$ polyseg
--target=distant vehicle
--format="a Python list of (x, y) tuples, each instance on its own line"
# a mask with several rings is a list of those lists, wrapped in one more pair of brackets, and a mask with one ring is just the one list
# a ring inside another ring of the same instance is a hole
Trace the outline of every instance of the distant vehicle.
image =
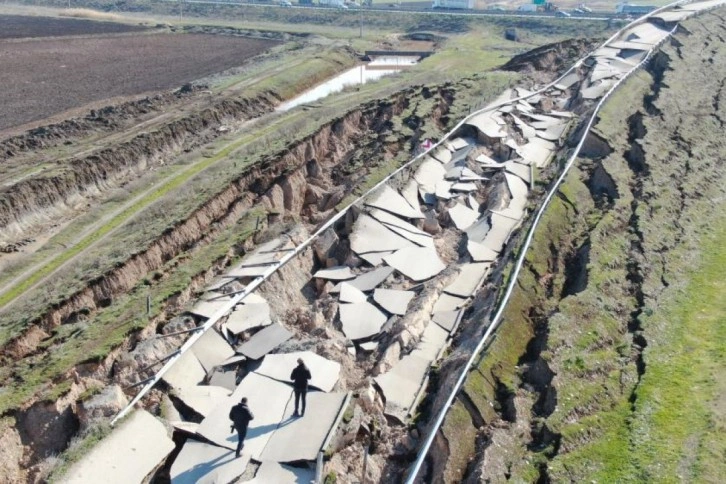
[(283, 7), (291, 7), (292, 5), (291, 1), (287, 0), (280, 0), (279, 5)]
[(591, 11), (592, 13), (592, 9), (588, 7), (584, 4), (580, 4), (578, 8), (584, 12), (590, 13)]
[(433, 0), (432, 4), (432, 8), (458, 9), (474, 9), (474, 0)]
[(580, 8), (575, 8), (574, 10), (573, 8), (573, 13), (579, 14), (586, 13)]
[(525, 5), (520, 5), (517, 10), (521, 12), (537, 12), (538, 8), (538, 6), (534, 4), (523, 4)]
[(488, 10), (499, 11), (504, 11), (508, 10), (503, 6), (501, 5), (492, 5), (488, 7)]
[(629, 14), (639, 15), (643, 15), (651, 12), (658, 7), (652, 6), (638, 5), (634, 5), (626, 3), (621, 3), (616, 6), (616, 13), (628, 15)]
[(567, 18), (571, 17), (571, 14), (567, 12), (560, 10), (559, 10), (555, 12), (555, 15), (556, 17)]

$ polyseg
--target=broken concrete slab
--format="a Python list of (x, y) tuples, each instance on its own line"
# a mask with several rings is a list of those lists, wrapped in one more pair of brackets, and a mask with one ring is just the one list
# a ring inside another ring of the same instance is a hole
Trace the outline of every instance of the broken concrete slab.
[[(436, 360), (444, 347), (449, 336), (449, 332), (437, 324), (428, 324), (425, 329), (418, 344), (415, 349), (411, 352), (411, 356), (419, 357), (428, 361), (432, 362)], [(401, 361), (405, 360), (405, 356)]]
[(326, 393), (312, 391), (307, 394), (306, 414), (298, 418), (293, 417), (293, 404), (287, 408), (283, 420), (273, 433), (268, 444), (260, 456), (260, 460), (280, 462), (314, 461), (321, 449), (329, 432), (335, 423), (340, 412), (345, 411), (342, 407), (346, 399), (346, 393)]
[(315, 470), (283, 465), (275, 462), (267, 461), (263, 461), (257, 471), (253, 480), (245, 481), (245, 484), (313, 484), (315, 481)]
[(346, 282), (343, 282), (340, 289), (339, 300), (345, 303), (358, 303), (367, 301), (367, 296), (363, 292)]
[(266, 303), (244, 303), (246, 304), (237, 305), (234, 310), (229, 315), (225, 327), (234, 334), (238, 334), (256, 328), (271, 325), (272, 321), (270, 314), (270, 306)]
[(411, 179), (401, 191), (401, 194), (406, 201), (414, 208), (420, 208), (419, 197), (418, 193), (419, 189), (418, 184), (415, 180)]
[(207, 293), (206, 300), (203, 299), (198, 301), (189, 312), (195, 315), (208, 319), (214, 315), (219, 310), (230, 302), (232, 298), (229, 296), (219, 293)]
[(489, 138), (495, 139), (498, 138), (503, 138), (507, 135), (501, 128), (498, 119), (502, 119), (493, 111), (487, 111), (474, 116), (468, 120), (467, 124), (475, 127), (484, 135)]
[(432, 159), (428, 159), (421, 163), (421, 164), (415, 173), (414, 178), (419, 184), (423, 188), (430, 193), (435, 191), (436, 184), (444, 180), (446, 172), (445, 168), (440, 163), (435, 161)]
[(398, 235), (388, 228), (370, 216), (365, 214), (360, 215), (353, 228), (353, 232), (350, 236), (351, 249), (358, 255), (377, 252), (392, 251), (408, 247), (412, 247), (416, 245), (405, 238)]
[(237, 370), (224, 370), (217, 367), (208, 377), (208, 385), (224, 388), (232, 392), (237, 388)]
[(508, 239), (510, 234), (519, 223), (520, 222), (507, 216), (496, 213), (491, 213), (491, 227), (482, 243), (485, 246), (492, 250), (499, 252), (503, 249)]
[(311, 351), (301, 351), (297, 352), (272, 354), (267, 355), (255, 372), (276, 380), (292, 384), (290, 376), (295, 367), (298, 365), (297, 360), (302, 359), (310, 371), (312, 377), (309, 383), (311, 387), (319, 389), (325, 392), (332, 391), (339, 378), (341, 367), (340, 363), (323, 357)]
[(480, 206), (479, 202), (475, 199), (473, 195), (469, 194), (467, 197), (467, 203), (470, 209), (471, 209), (479, 213)]
[(461, 174), (460, 181), (485, 181), (489, 179), (479, 175), (469, 168), (463, 167)]
[(564, 91), (580, 81), (580, 77), (576, 72), (572, 72), (567, 75), (557, 82), (554, 87), (563, 91)]
[[(465, 192), (467, 193), (476, 191), (478, 187), (475, 182), (459, 182), (453, 184), (450, 189), (450, 191), (461, 192)], [(438, 192), (437, 195), (438, 197)]]
[(447, 169), (446, 176), (445, 174), (445, 179), (450, 180), (459, 180), (462, 174), (462, 172), (464, 168), (463, 166), (455, 166), (455, 167)]
[(597, 99), (603, 96), (615, 83), (615, 81), (611, 79), (605, 79), (596, 84), (592, 85), (589, 87), (581, 90), (580, 93), (583, 99)]
[(192, 351), (208, 374), (216, 366), (222, 364), (223, 361), (233, 356), (235, 353), (233, 349), (227, 342), (214, 328), (211, 328), (202, 335), (192, 347)]
[(406, 218), (413, 219), (419, 219), (424, 217), (418, 205), (412, 206), (404, 197), (387, 185), (383, 185), (380, 189), (368, 198), (364, 203), (365, 205), (387, 211)]
[(374, 293), (374, 300), (387, 311), (392, 314), (405, 315), (409, 304), (411, 300), (415, 295), (415, 292), (411, 291), (407, 291), (387, 289), (376, 289)]
[(433, 308), (432, 313), (436, 313), (441, 312), (450, 311), (462, 308), (468, 299), (456, 296), (454, 296), (444, 293), (442, 293), (437, 300)]
[(167, 434), (165, 425), (159, 420), (146, 411), (136, 410), (107, 436), (81, 457), (77, 463), (73, 464), (63, 478), (62, 482), (74, 484), (100, 483), (123, 484), (134, 482), (143, 482), (147, 475), (176, 447)]
[(491, 264), (487, 262), (471, 263), (460, 266), (460, 273), (453, 282), (443, 289), (445, 293), (465, 298), (472, 296), (474, 292), (480, 283), (488, 273)]
[(446, 200), (450, 199), (452, 195), (451, 195), (450, 191), (453, 183), (446, 181), (441, 181), (436, 184), (435, 189), (435, 193), (436, 197), (442, 199)]
[(184, 352), (177, 360), (165, 373), (162, 378), (165, 381), (173, 388), (178, 389), (195, 386), (202, 382), (206, 376), (205, 370), (193, 352)]
[(454, 310), (452, 311), (445, 311), (433, 313), (432, 320), (437, 324), (450, 333), (456, 326), (460, 320), (464, 310)]
[(337, 281), (343, 281), (352, 279), (357, 276), (351, 271), (350, 267), (346, 266), (336, 266), (332, 267), (318, 270), (313, 276), (315, 278)]
[(371, 252), (358, 254), (358, 256), (364, 260), (369, 264), (375, 267), (380, 266), (383, 262), (383, 258), (394, 253), (396, 251), (383, 251), (379, 252)]
[(261, 330), (240, 346), (238, 347), (238, 351), (250, 359), (259, 359), (292, 337), (292, 333), (279, 323), (275, 323)]
[(377, 350), (378, 346), (379, 346), (379, 342), (375, 341), (371, 341), (369, 342), (361, 343), (360, 346), (362, 350), (371, 352)]
[(475, 160), (479, 163), (484, 167), (499, 168), (504, 164), (501, 162), (499, 162), (488, 156), (484, 154), (480, 154)]
[(537, 130), (537, 136), (543, 139), (554, 142), (558, 141), (563, 137), (568, 126), (567, 124), (549, 126), (546, 130)]
[(448, 209), (448, 214), (457, 229), (464, 230), (471, 226), (479, 217), (479, 213), (457, 202), (454, 206)]
[(223, 387), (207, 385), (198, 385), (196, 386), (188, 386), (176, 389), (175, 392), (178, 398), (183, 401), (185, 405), (204, 417), (206, 417), (216, 406), (220, 401), (230, 396), (233, 390)]
[[(372, 291), (382, 283), (393, 273), (395, 269), (391, 267), (385, 266), (370, 271), (360, 275), (356, 279), (345, 282), (348, 284), (364, 292)], [(330, 292), (339, 292), (341, 288), (337, 286)]]
[(230, 449), (236, 449), (237, 439), (237, 433), (230, 433), (229, 412), (232, 406), (240, 402), (242, 397), (248, 397), (248, 405), (254, 417), (249, 426), (243, 454), (260, 461), (260, 455), (267, 444), (273, 432), (283, 419), (286, 410), (292, 399), (292, 386), (253, 372), (248, 374), (242, 381), (231, 396), (221, 401), (209, 415), (201, 423), (198, 430), (199, 435), (220, 446)]
[(381, 311), (371, 304), (367, 302), (352, 304), (341, 304), (339, 307), (339, 315), (343, 332), (350, 340), (357, 340), (371, 337), (379, 333), (386, 322), (387, 318)]
[(476, 242), (472, 240), (467, 240), (467, 250), (471, 257), (474, 262), (487, 262), (496, 260), (498, 256), (497, 252), (487, 247), (480, 243)]
[(476, 141), (469, 138), (458, 137), (450, 141), (450, 144), (454, 151), (458, 151), (471, 145), (476, 144)]
[(451, 161), (452, 155), (452, 151), (447, 148), (443, 146), (441, 146), (431, 153), (431, 155), (433, 158), (441, 163), (445, 164)]
[(519, 153), (521, 157), (530, 163), (540, 168), (546, 167), (553, 154), (556, 147), (552, 142), (536, 137), (529, 140), (529, 142), (520, 148)]
[(490, 225), (487, 216), (482, 216), (473, 224), (465, 230), (468, 240), (473, 240), (473, 241), (481, 243), (490, 229)]
[(535, 136), (536, 132), (534, 128), (516, 116), (512, 115), (514, 121), (516, 126), (522, 131), (522, 135), (525, 139), (529, 139)]
[(196, 434), (198, 429), (199, 425), (198, 423), (184, 421), (174, 420), (168, 423), (176, 430), (192, 435)]
[(371, 216), (380, 222), (389, 229), (398, 235), (405, 238), (417, 245), (425, 247), (434, 247), (434, 242), (432, 236), (413, 225), (387, 212), (375, 209), (371, 211)]
[(427, 359), (410, 355), (401, 360), (389, 371), (374, 378), (374, 380), (381, 390), (385, 399), (385, 413), (404, 422), (412, 408), (419, 390), (424, 383), (428, 373), (431, 362)]
[(247, 454), (237, 459), (233, 450), (188, 439), (172, 465), (170, 475), (172, 484), (212, 484), (233, 482), (245, 472), (250, 459)]
[(402, 249), (397, 251), (392, 255), (385, 257), (384, 261), (410, 279), (417, 282), (425, 280), (436, 275), (445, 269), (445, 265), (440, 259), (435, 249), (424, 247)]
[(532, 179), (531, 167), (528, 165), (516, 162), (517, 161), (507, 161), (505, 170), (509, 173), (513, 174), (517, 176), (525, 182), (530, 183)]

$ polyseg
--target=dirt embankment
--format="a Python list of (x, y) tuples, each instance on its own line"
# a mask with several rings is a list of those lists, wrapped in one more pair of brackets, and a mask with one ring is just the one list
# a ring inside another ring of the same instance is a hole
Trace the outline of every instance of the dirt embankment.
[[(167, 232), (150, 246), (113, 270), (91, 282), (88, 287), (58, 304), (2, 349), (2, 365), (14, 365), (41, 352), (53, 351), (62, 341), (54, 340), (52, 349), (43, 344), (60, 324), (76, 322), (80, 317), (92, 321), (95, 314), (135, 286), (150, 272), (161, 268), (165, 262), (184, 253), (191, 255), (195, 249), (213, 240), (217, 234), (237, 221), (253, 206), (264, 207), (277, 218), (301, 218), (313, 227), (334, 213), (337, 204), (357, 189), (372, 173), (408, 156), (409, 150), (418, 145), (418, 139), (423, 129), (440, 130), (439, 120), (445, 116), (454, 98), (454, 86), (437, 88), (413, 88), (397, 94), (389, 100), (374, 102), (332, 121), (313, 135), (252, 166), (240, 177), (199, 208), (186, 220)], [(115, 377), (114, 362), (121, 352), (132, 349), (137, 336), (131, 335), (124, 346), (103, 361), (82, 363), (53, 381), (57, 385), (75, 374), (79, 379), (70, 393), (80, 393), (91, 384), (108, 384)], [(40, 462), (52, 453), (63, 449), (75, 431), (59, 431), (53, 438), (57, 446), (33, 445), (34, 439), (25, 440), (21, 468), (30, 469), (33, 476), (41, 470)], [(47, 405), (32, 398), (21, 410), (11, 412), (20, 436), (28, 432), (24, 423), (34, 428), (43, 427), (70, 408), (73, 416), (77, 412), (75, 398), (62, 397), (57, 412), (47, 412), (48, 418), (27, 419), (26, 414), (38, 405)], [(197, 275), (192, 286), (162, 302), (166, 309), (142, 333), (154, 334), (157, 327), (180, 310), (199, 284), (203, 284), (215, 268), (210, 268)], [(21, 383), (11, 373), (7, 381), (9, 390)], [(62, 429), (73, 430), (72, 419)], [(8, 431), (7, 439), (13, 440), (15, 433)], [(406, 133), (400, 131), (404, 120)], [(243, 253), (243, 247), (233, 249)], [(219, 264), (228, 262), (226, 256)]]
[(604, 39), (592, 38), (578, 38), (544, 45), (514, 57), (501, 67), (502, 70), (519, 72), (525, 74), (536, 74), (540, 78), (547, 73), (551, 75), (548, 81), (553, 79), (560, 75), (576, 61), (602, 43)]
[(250, 99), (224, 99), (198, 113), (171, 122), (151, 132), (142, 133), (129, 140), (111, 148), (106, 148), (84, 157), (70, 160), (50, 176), (25, 179), (0, 191), (0, 228), (6, 235), (15, 234), (19, 235), (34, 228), (39, 220), (38, 214), (62, 212), (62, 207), (77, 204), (79, 200), (101, 193), (111, 187), (119, 185), (160, 164), (170, 157), (209, 141), (218, 135), (218, 128), (225, 124), (259, 116), (271, 110), (278, 100), (269, 93)]
[[(723, 36), (713, 31), (720, 16), (713, 14), (695, 20), (654, 58), (646, 71), (632, 78), (608, 103), (582, 157), (544, 217), (500, 330), (466, 384), (436, 440), (428, 470), (432, 482), (546, 482), (644, 479), (658, 481), (665, 476), (697, 475), (694, 443), (703, 435), (693, 428), (684, 437), (675, 432), (667, 438), (680, 440), (674, 454), (653, 453), (656, 426), (643, 426), (670, 396), (655, 398), (638, 390), (651, 367), (663, 364), (661, 358), (648, 362), (652, 351), (669, 352), (662, 334), (671, 322), (667, 314), (657, 315), (660, 302), (683, 288), (682, 276), (697, 259), (701, 234), (708, 225), (713, 204), (724, 198), (724, 176), (717, 160), (724, 156), (722, 133), (724, 124), (723, 81), (726, 64)], [(441, 368), (439, 380), (455, 378), (464, 361), (455, 354)], [(689, 89), (691, 72), (698, 72), (700, 90)], [(485, 305), (471, 317), (484, 321), (490, 316)]]

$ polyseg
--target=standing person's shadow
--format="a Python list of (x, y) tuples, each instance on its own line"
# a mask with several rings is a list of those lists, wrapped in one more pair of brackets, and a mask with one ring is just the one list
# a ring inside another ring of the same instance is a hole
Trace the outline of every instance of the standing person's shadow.
[(182, 473), (174, 478), (174, 482), (178, 484), (191, 484), (199, 482), (204, 477), (213, 472), (216, 468), (232, 462), (236, 460), (234, 453), (235, 452), (230, 450), (229, 453), (221, 456), (208, 462), (198, 464)]

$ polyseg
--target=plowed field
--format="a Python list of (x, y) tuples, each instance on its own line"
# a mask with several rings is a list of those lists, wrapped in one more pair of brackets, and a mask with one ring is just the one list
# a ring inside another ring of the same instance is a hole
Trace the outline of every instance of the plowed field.
[(72, 18), (58, 18), (18, 15), (0, 15), (0, 39), (15, 38), (46, 37), (81, 35), (123, 33), (144, 30), (145, 27), (113, 22), (102, 22), (84, 19)]
[(43, 119), (61, 112), (113, 97), (138, 95), (147, 92), (173, 88), (214, 73), (240, 65), (246, 60), (275, 45), (274, 41), (222, 36), (181, 34), (144, 34), (135, 36), (97, 36), (81, 38), (12, 40), (0, 40), (0, 87), (0, 131)]

